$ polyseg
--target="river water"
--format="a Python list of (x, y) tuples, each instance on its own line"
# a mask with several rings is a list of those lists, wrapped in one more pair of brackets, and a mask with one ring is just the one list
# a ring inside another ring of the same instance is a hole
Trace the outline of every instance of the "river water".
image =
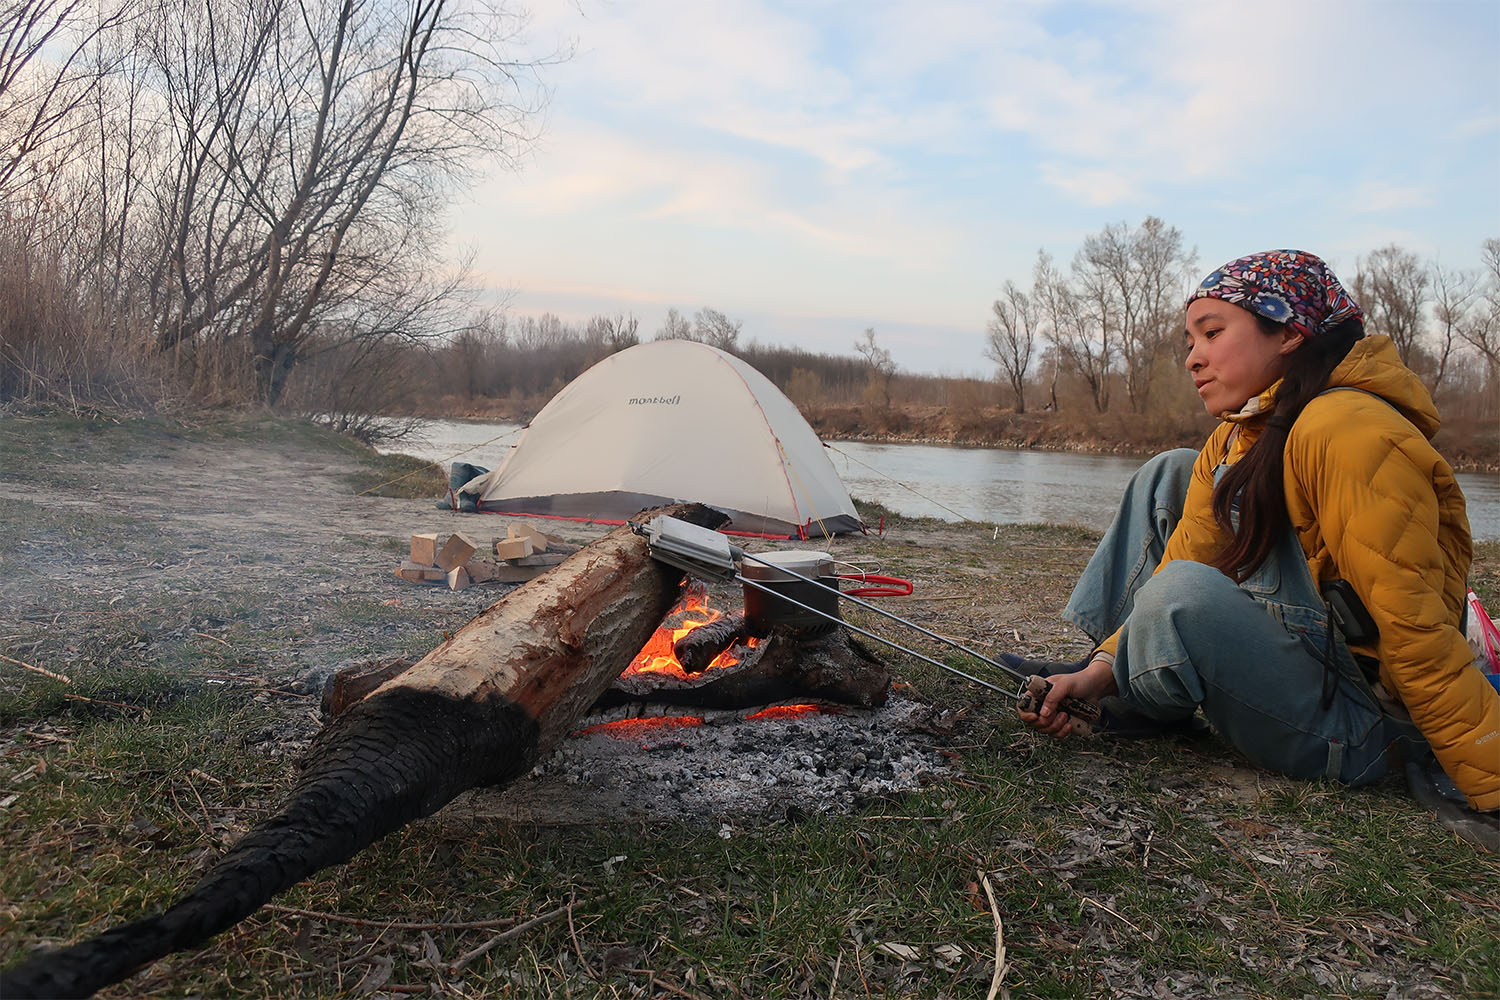
[[(1126, 483), (1143, 459), (1048, 451), (828, 441), (828, 454), (850, 494), (905, 515), (933, 517), (953, 521), (967, 519), (987, 524), (1039, 522), (1080, 525), (1100, 531), (1107, 527)], [(382, 448), (408, 454), (446, 465), (456, 459), (493, 469), (519, 437), (520, 426), (511, 424), (428, 420), (418, 422), (413, 436)], [(1468, 502), (1471, 528), (1476, 539), (1500, 541), (1500, 475), (1468, 473), (1457, 476)]]

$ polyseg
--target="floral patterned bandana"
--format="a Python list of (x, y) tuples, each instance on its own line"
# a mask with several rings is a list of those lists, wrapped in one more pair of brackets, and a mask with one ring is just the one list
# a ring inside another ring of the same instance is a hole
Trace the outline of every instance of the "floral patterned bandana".
[(1305, 251), (1282, 249), (1251, 254), (1227, 263), (1207, 276), (1188, 298), (1187, 304), (1200, 297), (1215, 297), (1247, 309), (1309, 337), (1325, 332), (1346, 319), (1363, 319), (1362, 309), (1350, 296), (1322, 259)]

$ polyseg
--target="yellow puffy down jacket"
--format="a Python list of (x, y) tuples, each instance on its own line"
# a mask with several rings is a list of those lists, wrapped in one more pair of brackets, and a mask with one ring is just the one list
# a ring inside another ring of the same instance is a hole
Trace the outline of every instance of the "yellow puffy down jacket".
[[(1429, 442), (1441, 423), (1428, 391), (1404, 364), (1387, 336), (1370, 336), (1358, 342), (1330, 378), (1330, 386), (1365, 390), (1328, 392), (1310, 401), (1291, 429), (1284, 455), (1284, 482), (1289, 515), (1315, 580), (1346, 579), (1378, 625), (1378, 643), (1354, 650), (1379, 659), (1381, 684), (1399, 700), (1428, 740), (1442, 766), (1476, 810), (1500, 809), (1500, 695), (1473, 664), (1473, 654), (1460, 628), (1473, 549), (1464, 498), (1450, 467)], [(1226, 417), (1198, 455), (1182, 518), (1165, 549), (1163, 564), (1176, 558), (1210, 563), (1228, 540), (1211, 513), (1214, 470), (1224, 456), (1235, 462), (1256, 439), (1278, 386), (1274, 385), (1237, 415)], [(1117, 634), (1100, 647), (1114, 653)]]

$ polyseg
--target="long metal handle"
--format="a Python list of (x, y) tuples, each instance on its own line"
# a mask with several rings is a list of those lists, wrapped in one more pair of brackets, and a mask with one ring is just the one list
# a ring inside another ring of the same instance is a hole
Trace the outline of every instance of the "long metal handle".
[[(1037, 712), (1051, 685), (1044, 677), (1035, 679), (991, 659), (958, 642), (940, 635), (828, 585), (757, 557), (736, 548), (734, 554), (767, 566), (801, 581), (833, 592), (838, 596), (926, 635), (943, 644), (956, 648), (993, 667), (1019, 682), (1020, 687), (1013, 693), (904, 646), (791, 598), (771, 588), (737, 574), (739, 580), (790, 604), (837, 623), (993, 691), (1015, 697), (1025, 710)], [(1066, 698), (1060, 707), (1085, 723), (1077, 727), (1083, 732), (1100, 722), (1100, 711), (1097, 705), (1074, 698)]]
[[(818, 587), (832, 591), (843, 599), (895, 621), (942, 643), (955, 648), (995, 668), (1006, 675), (1022, 683), (1026, 681), (1026, 676), (1002, 663), (993, 660), (959, 642), (930, 631), (910, 621), (851, 595), (843, 593), (836, 587), (831, 587), (814, 578), (806, 577), (784, 567), (763, 560), (750, 553), (740, 552), (741, 556)], [(741, 578), (745, 583), (756, 583)], [(777, 593), (784, 600), (791, 600)]]
[(964, 672), (870, 631), (787, 596), (757, 581), (747, 579), (740, 575), (740, 582), (772, 595), (780, 600), (843, 626), (894, 648), (998, 693), (1009, 695), (1015, 694), (986, 681)]

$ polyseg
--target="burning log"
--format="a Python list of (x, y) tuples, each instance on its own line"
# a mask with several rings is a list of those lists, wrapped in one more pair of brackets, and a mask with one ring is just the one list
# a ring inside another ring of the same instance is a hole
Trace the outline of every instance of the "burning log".
[(686, 673), (699, 673), (706, 669), (712, 661), (747, 633), (744, 611), (736, 611), (691, 630), (673, 643), (673, 654)]
[(878, 707), (886, 703), (891, 679), (882, 662), (842, 627), (822, 636), (808, 638), (793, 626), (778, 626), (754, 646), (732, 646), (730, 651), (738, 661), (695, 676), (672, 670), (631, 670), (619, 678), (600, 699), (596, 708), (605, 709), (635, 701), (718, 708), (737, 708), (797, 699), (829, 700), (860, 707)]
[[(281, 810), (245, 835), (198, 883), (167, 910), (118, 927), (76, 944), (35, 955), (2, 975), (5, 997), (83, 997), (124, 978), (151, 961), (201, 943), (254, 912), (270, 898), (324, 867), (345, 862), (378, 838), (437, 810), (468, 788), (504, 785), (525, 773), (566, 735), (616, 676), (630, 663), (679, 594), (682, 574), (650, 558), (645, 541), (624, 526), (577, 553), (545, 575), (509, 593), (417, 663), (357, 702), (320, 733), (309, 750), (305, 770)], [(705, 507), (668, 508), (671, 515), (714, 528), (723, 517)]]

